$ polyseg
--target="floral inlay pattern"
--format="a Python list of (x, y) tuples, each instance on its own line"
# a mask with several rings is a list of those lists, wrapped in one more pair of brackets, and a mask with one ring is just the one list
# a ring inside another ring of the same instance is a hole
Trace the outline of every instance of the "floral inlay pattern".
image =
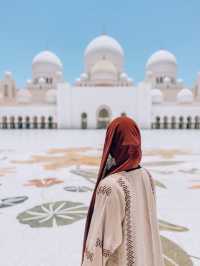
[(17, 218), (18, 219), (20, 223), (27, 224), (32, 227), (36, 228), (41, 227), (52, 227), (66, 225), (73, 223), (85, 217), (87, 209), (87, 207), (83, 204), (78, 202), (64, 201), (59, 201), (55, 202), (51, 202), (36, 206), (18, 215)]

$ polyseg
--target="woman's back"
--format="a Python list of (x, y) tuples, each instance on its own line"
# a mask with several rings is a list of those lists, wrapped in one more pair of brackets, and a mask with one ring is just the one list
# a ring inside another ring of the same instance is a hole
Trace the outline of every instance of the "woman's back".
[(97, 188), (96, 199), (93, 217), (91, 223), (86, 247), (86, 251), (83, 265), (88, 265), (126, 266), (164, 266), (162, 255), (162, 250), (157, 219), (156, 198), (154, 182), (143, 167), (129, 171), (123, 171), (118, 173), (112, 174), (101, 180)]

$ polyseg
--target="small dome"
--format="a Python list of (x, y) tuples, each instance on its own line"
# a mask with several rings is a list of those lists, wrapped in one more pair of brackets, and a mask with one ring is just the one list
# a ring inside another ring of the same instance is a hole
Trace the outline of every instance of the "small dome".
[(35, 56), (32, 62), (33, 65), (38, 64), (53, 64), (59, 66), (61, 68), (62, 68), (62, 64), (60, 59), (53, 53), (49, 51), (43, 51), (41, 52)]
[(177, 101), (180, 103), (191, 103), (193, 100), (193, 95), (191, 90), (187, 88), (185, 88), (181, 90), (177, 95)]
[(4, 76), (6, 78), (11, 79), (12, 77), (12, 72), (8, 71), (5, 71)]
[(56, 103), (57, 99), (57, 93), (55, 89), (49, 89), (46, 93), (46, 101), (51, 104)]
[(120, 79), (123, 80), (127, 81), (128, 79), (128, 75), (127, 74), (123, 72), (122, 74), (121, 72)]
[(25, 82), (30, 85), (31, 83), (32, 85), (32, 80), (29, 79)]
[(148, 69), (151, 65), (156, 64), (164, 63), (168, 62), (166, 63), (171, 63), (177, 65), (177, 61), (175, 56), (170, 52), (166, 50), (160, 50), (156, 52), (148, 59), (146, 66)]
[(81, 76), (81, 80), (84, 81), (88, 79), (88, 75), (86, 73), (82, 73)]
[(156, 88), (151, 90), (152, 103), (155, 104), (159, 104), (163, 102), (163, 95), (161, 91), (158, 89)]
[(116, 69), (115, 67), (110, 61), (106, 60), (101, 60), (97, 62), (94, 66), (91, 71), (92, 75), (94, 73), (104, 72), (102, 73), (116, 73)]
[(59, 58), (53, 53), (49, 51), (43, 51), (34, 57), (32, 64), (32, 80), (35, 81), (39, 80), (40, 78), (51, 79), (53, 82), (56, 81), (56, 73), (59, 72), (63, 72), (63, 67), (61, 62)]
[(169, 77), (171, 81), (171, 79), (176, 80), (177, 74), (177, 64), (176, 57), (170, 52), (166, 50), (160, 50), (156, 52), (148, 59), (148, 60), (146, 64), (146, 72), (147, 72), (151, 71), (154, 79), (164, 77)]
[(85, 58), (85, 70), (86, 72), (90, 72), (90, 71), (99, 60), (104, 59), (108, 60), (109, 61), (114, 64), (118, 71), (121, 72), (123, 67), (123, 63), (124, 53), (122, 48), (120, 44), (113, 38), (107, 35), (102, 35), (98, 37), (91, 41), (85, 50), (84, 56)]
[(29, 90), (27, 89), (20, 89), (19, 91), (18, 89), (17, 96), (17, 102), (20, 103), (30, 103), (31, 101), (32, 96)]

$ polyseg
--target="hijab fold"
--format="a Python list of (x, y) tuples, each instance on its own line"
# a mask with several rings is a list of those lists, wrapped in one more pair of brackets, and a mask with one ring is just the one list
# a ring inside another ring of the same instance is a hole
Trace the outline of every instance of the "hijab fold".
[(140, 131), (135, 121), (129, 117), (125, 116), (115, 118), (108, 126), (106, 131), (106, 135), (104, 143), (102, 156), (100, 166), (98, 173), (97, 179), (91, 200), (89, 207), (87, 216), (86, 220), (84, 236), (83, 242), (82, 259), (82, 263), (83, 261), (84, 253), (86, 245), (86, 242), (93, 213), (97, 188), (100, 181), (107, 176), (118, 172), (125, 171), (129, 170), (138, 166), (140, 162), (142, 157), (141, 144), (141, 136)]

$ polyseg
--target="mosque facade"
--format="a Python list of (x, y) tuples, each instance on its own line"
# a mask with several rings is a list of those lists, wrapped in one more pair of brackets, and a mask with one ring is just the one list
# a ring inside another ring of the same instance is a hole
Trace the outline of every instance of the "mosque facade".
[(172, 53), (166, 50), (160, 50), (155, 52), (147, 61), (145, 68), (145, 79), (137, 84), (127, 75), (124, 69), (124, 51), (120, 44), (113, 38), (107, 35), (101, 35), (92, 40), (85, 49), (84, 56), (84, 70), (78, 79), (75, 80), (74, 84), (70, 84), (64, 80), (63, 70), (63, 65), (60, 59), (51, 51), (43, 51), (34, 57), (32, 63), (32, 79), (27, 81), (23, 89), (18, 88), (11, 72), (6, 71), (3, 78), (0, 82), (0, 129), (31, 128), (37, 129), (54, 128), (74, 128), (78, 129), (95, 128), (105, 128), (109, 122), (115, 117), (120, 116), (130, 116), (138, 123), (141, 128), (166, 129), (181, 129), (185, 128), (190, 129), (200, 129), (200, 74), (198, 74), (195, 84), (192, 88), (187, 88), (182, 80), (178, 78), (178, 66), (176, 58)]

